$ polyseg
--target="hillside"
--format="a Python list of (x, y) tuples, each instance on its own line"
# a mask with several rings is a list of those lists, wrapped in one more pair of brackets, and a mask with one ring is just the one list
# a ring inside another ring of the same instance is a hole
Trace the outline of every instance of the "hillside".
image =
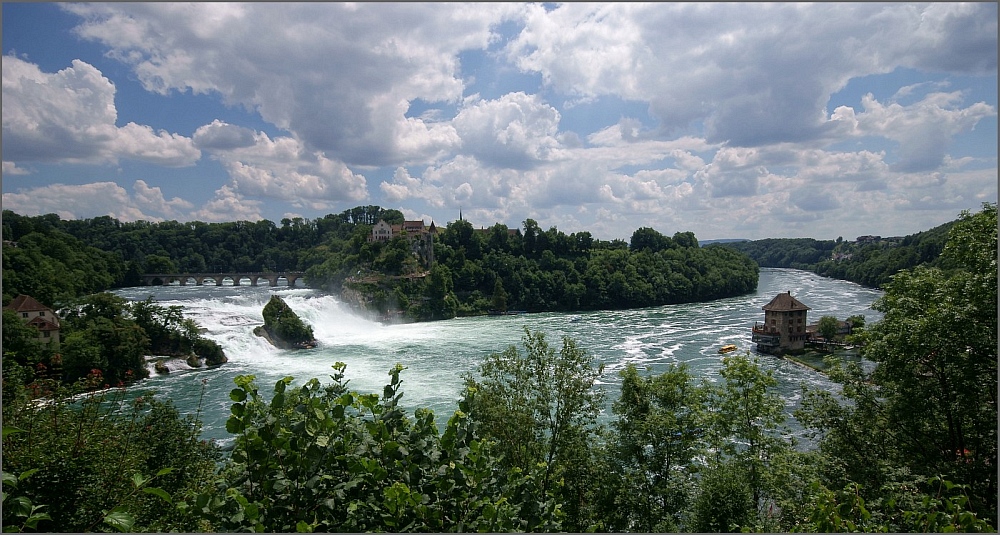
[(140, 284), (143, 273), (305, 271), (308, 285), (335, 293), (383, 317), (422, 320), (509, 311), (560, 311), (631, 308), (723, 298), (754, 291), (758, 278), (758, 266), (744, 254), (725, 248), (701, 248), (693, 232), (675, 232), (671, 237), (649, 227), (636, 230), (630, 241), (594, 239), (589, 231), (567, 234), (554, 227), (544, 230), (530, 218), (517, 230), (501, 224), (479, 229), (461, 218), (440, 229), (418, 221), (404, 221), (402, 212), (366, 205), (314, 220), (283, 219), (280, 226), (267, 220), (218, 223), (190, 222), (123, 222), (107, 217), (65, 221), (52, 214), (30, 218), (5, 210), (3, 220), (4, 303), (19, 293), (34, 294), (57, 306), (89, 293)]
[(740, 242), (720, 243), (711, 246), (728, 248), (747, 254), (762, 267), (791, 268), (811, 271), (820, 275), (851, 281), (870, 287), (881, 288), (899, 271), (912, 268), (922, 264), (937, 265), (949, 231), (957, 220), (937, 226), (931, 229), (902, 237), (865, 236), (859, 241), (829, 240), (818, 240), (810, 238), (773, 238)]

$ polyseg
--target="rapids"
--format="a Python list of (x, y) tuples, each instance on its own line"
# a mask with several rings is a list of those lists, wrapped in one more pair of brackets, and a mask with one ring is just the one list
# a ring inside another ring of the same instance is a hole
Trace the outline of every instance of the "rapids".
[[(434, 322), (386, 325), (358, 316), (331, 295), (300, 287), (169, 286), (125, 288), (114, 293), (136, 301), (152, 295), (162, 306), (178, 305), (223, 348), (230, 361), (218, 368), (195, 370), (177, 365), (166, 375), (153, 374), (130, 391), (155, 390), (158, 397), (171, 399), (183, 414), (197, 414), (203, 423), (203, 438), (229, 443), (233, 439), (225, 430), (234, 378), (241, 374), (254, 374), (262, 394), (268, 399), (275, 380), (292, 375), (296, 385), (314, 377), (328, 383), (334, 362), (345, 361), (352, 390), (380, 393), (394, 363), (403, 363), (403, 402), (409, 409), (424, 407), (434, 410), (440, 429), (457, 406), (464, 374), (473, 372), (484, 356), (520, 342), (524, 327), (544, 332), (550, 344), (558, 350), (563, 336), (571, 337), (605, 367), (598, 386), (608, 392), (607, 420), (621, 381), (617, 372), (630, 362), (651, 373), (661, 372), (671, 363), (687, 363), (694, 374), (715, 381), (722, 362), (717, 350), (723, 344), (736, 344), (741, 351), (752, 349), (750, 328), (764, 317), (761, 307), (779, 293), (787, 291), (811, 308), (807, 321), (814, 322), (826, 314), (844, 318), (862, 313), (870, 324), (882, 316), (869, 308), (881, 292), (844, 281), (820, 277), (810, 272), (786, 269), (762, 269), (756, 293), (708, 302), (628, 310), (471, 317)], [(262, 309), (272, 294), (280, 295), (303, 320), (312, 326), (319, 345), (315, 350), (280, 351), (252, 333), (254, 327), (263, 323)], [(761, 362), (774, 371), (789, 414), (788, 430), (809, 444), (791, 415), (801, 395), (802, 384), (836, 391), (836, 385), (819, 373), (785, 360), (762, 354)]]

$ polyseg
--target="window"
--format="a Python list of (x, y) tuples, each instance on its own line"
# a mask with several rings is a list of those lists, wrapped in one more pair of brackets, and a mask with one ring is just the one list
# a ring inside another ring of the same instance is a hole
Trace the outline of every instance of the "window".
[(45, 312), (43, 311), (39, 311), (39, 315), (40, 317), (45, 316)]
[(22, 317), (24, 318), (28, 318), (29, 314), (26, 312), (22, 312)]
[(44, 338), (49, 338), (50, 336), (50, 332), (48, 331), (43, 331), (43, 333), (42, 333)]

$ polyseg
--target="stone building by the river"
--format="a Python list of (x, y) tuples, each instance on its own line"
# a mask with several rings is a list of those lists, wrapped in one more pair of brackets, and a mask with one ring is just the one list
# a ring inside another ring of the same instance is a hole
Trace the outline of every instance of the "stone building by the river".
[(804, 349), (805, 343), (808, 337), (807, 328), (807, 311), (811, 309), (790, 295), (789, 291), (778, 295), (762, 308), (765, 314), (763, 323), (755, 323), (752, 332), (752, 342), (757, 344), (757, 350), (764, 353), (777, 354)]

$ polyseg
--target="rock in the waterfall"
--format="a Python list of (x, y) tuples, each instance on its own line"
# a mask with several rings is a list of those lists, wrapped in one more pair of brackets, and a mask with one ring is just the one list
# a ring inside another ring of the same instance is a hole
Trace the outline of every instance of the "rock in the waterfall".
[(317, 343), (314, 337), (312, 328), (303, 322), (279, 296), (274, 295), (264, 307), (263, 314), (265, 324), (254, 329), (254, 334), (264, 337), (273, 345), (282, 349), (310, 349), (315, 347)]

